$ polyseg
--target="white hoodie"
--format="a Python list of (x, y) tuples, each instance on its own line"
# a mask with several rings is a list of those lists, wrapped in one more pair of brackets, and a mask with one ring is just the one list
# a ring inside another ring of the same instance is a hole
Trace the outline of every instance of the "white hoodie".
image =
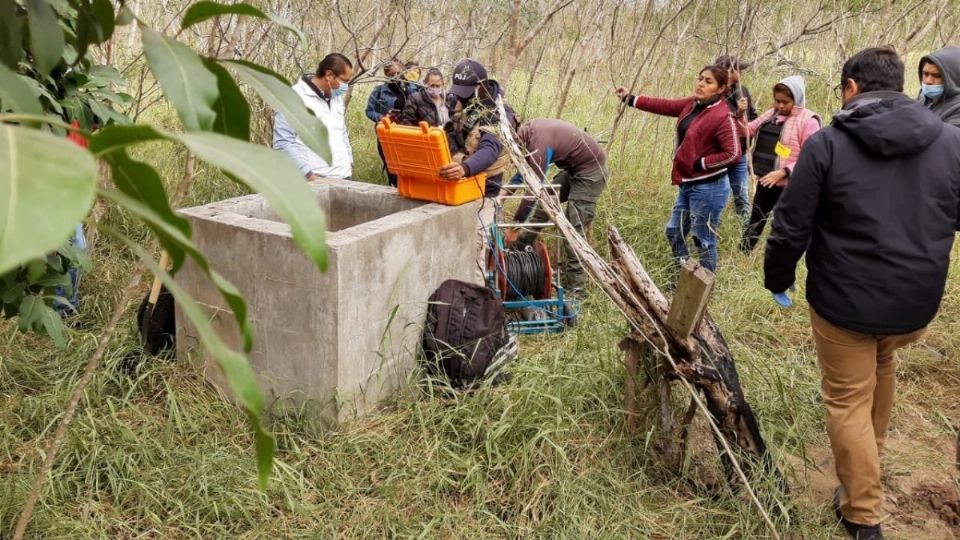
[(304, 104), (327, 128), (329, 144), (333, 161), (330, 164), (306, 146), (280, 112), (275, 115), (273, 138), (273, 148), (282, 151), (291, 157), (303, 175), (313, 173), (323, 177), (342, 178), (346, 179), (352, 177), (352, 148), (349, 141), (345, 120), (345, 104), (342, 96), (333, 97), (328, 100), (316, 93), (309, 83), (302, 79), (292, 86)]

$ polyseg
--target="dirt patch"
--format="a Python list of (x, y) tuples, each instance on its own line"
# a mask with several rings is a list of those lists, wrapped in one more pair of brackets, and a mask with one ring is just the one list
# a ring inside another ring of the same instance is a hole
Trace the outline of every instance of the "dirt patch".
[(947, 525), (956, 529), (960, 535), (960, 492), (953, 482), (941, 483), (926, 482), (917, 487), (912, 493), (912, 504), (931, 512)]

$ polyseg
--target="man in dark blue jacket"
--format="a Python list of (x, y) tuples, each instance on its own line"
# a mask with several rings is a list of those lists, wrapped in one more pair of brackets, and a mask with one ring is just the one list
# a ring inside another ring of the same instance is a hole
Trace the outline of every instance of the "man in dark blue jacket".
[(883, 495), (879, 461), (893, 405), (896, 367), (895, 350), (918, 340), (937, 312), (944, 290), (960, 209), (960, 129), (944, 123), (921, 104), (903, 95), (904, 65), (893, 50), (874, 48), (859, 52), (844, 63), (839, 91), (844, 104), (830, 125), (809, 138), (778, 205), (764, 260), (765, 287), (774, 293), (783, 293), (794, 283), (796, 264), (805, 251), (808, 270), (806, 289), (822, 381), (821, 392), (827, 411), (827, 427), (840, 484), (833, 503), (838, 519), (854, 539), (882, 539), (880, 524)]

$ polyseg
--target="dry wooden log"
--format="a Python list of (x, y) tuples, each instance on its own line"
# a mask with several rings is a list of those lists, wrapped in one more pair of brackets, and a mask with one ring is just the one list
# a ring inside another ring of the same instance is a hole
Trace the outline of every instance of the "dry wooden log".
[(636, 399), (637, 387), (637, 377), (639, 370), (639, 349), (635, 340), (628, 337), (620, 341), (619, 347), (624, 353), (625, 372), (624, 407), (626, 414), (625, 428), (628, 433), (633, 433), (637, 430), (638, 414)]

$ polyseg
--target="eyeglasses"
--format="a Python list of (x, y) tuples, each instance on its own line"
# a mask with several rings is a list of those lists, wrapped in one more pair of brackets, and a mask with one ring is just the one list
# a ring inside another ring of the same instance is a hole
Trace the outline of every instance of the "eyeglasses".
[(845, 83), (840, 83), (833, 88), (833, 92), (837, 99), (843, 100), (843, 92), (845, 88)]

